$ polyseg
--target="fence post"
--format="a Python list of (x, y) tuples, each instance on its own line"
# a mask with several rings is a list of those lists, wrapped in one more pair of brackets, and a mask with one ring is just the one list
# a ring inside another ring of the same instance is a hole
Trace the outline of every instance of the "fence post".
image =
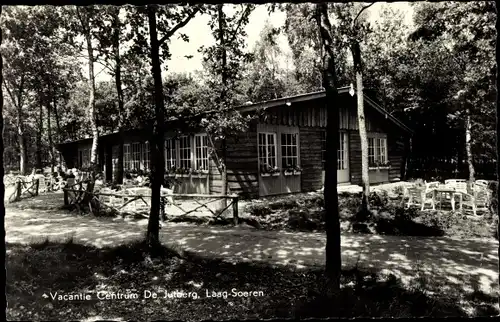
[(16, 196), (14, 200), (17, 201), (19, 201), (21, 199), (22, 189), (22, 183), (20, 180), (16, 182)]
[(35, 196), (38, 196), (39, 192), (39, 179), (35, 179)]
[(233, 205), (232, 203), (233, 211), (233, 221), (234, 225), (238, 225), (238, 196), (234, 196), (236, 197), (233, 197)]
[(166, 204), (166, 197), (161, 196), (160, 203), (160, 207), (161, 221), (164, 222), (165, 222), (166, 218), (165, 210)]
[(69, 203), (68, 198), (68, 193), (67, 188), (63, 188), (64, 196), (64, 205), (67, 206), (68, 206)]

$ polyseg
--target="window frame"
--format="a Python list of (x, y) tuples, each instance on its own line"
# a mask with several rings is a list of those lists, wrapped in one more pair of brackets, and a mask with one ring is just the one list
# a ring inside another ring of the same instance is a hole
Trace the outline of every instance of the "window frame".
[[(280, 135), (281, 159), (281, 165), (283, 169), (293, 168), (300, 167), (299, 150), (299, 134), (290, 132), (281, 132)], [(290, 166), (288, 166), (288, 160), (294, 160)], [(292, 138), (289, 143), (287, 138)], [(295, 154), (293, 152), (295, 147)], [(295, 138), (295, 144), (293, 141)], [(285, 138), (285, 140), (282, 139)]]
[[(269, 165), (274, 168), (278, 166), (277, 145), (277, 132), (258, 132), (258, 154), (259, 172), (262, 172), (263, 165), (262, 161), (264, 158), (264, 163)], [(270, 156), (270, 151), (269, 147), (274, 147), (274, 156)], [(265, 140), (264, 145), (261, 144), (261, 135), (264, 135)], [(261, 156), (261, 148), (264, 147), (265, 151), (265, 156)], [(271, 145), (269, 143), (269, 137), (273, 137), (273, 144)], [(274, 161), (274, 165), (270, 164), (271, 157)]]
[(382, 164), (389, 164), (388, 153), (388, 140), (386, 134), (378, 133), (369, 133), (367, 135), (369, 168), (374, 169), (382, 167), (387, 167), (387, 165), (379, 165)]
[(151, 166), (150, 168), (151, 162), (151, 153), (149, 141), (145, 141), (145, 142), (141, 144), (141, 162), (140, 162), (144, 171), (148, 171), (151, 170)]
[(136, 171), (141, 169), (141, 162), (142, 156), (141, 158), (142, 153), (141, 148), (142, 145), (141, 142), (135, 142), (131, 143), (131, 153), (132, 159), (131, 157), (132, 170), (136, 170)]
[(168, 138), (166, 139), (165, 140), (165, 168), (168, 172), (169, 171), (176, 168), (178, 163), (177, 143), (177, 139), (175, 138)]
[(131, 144), (127, 143), (128, 144), (123, 144), (123, 169), (126, 170), (131, 170)]
[[(177, 145), (177, 152), (178, 150), (177, 156), (178, 164), (180, 169), (188, 170), (193, 168), (193, 152), (192, 150), (193, 146), (191, 141), (191, 136), (185, 135), (181, 136), (180, 135), (177, 139), (178, 144)], [(183, 142), (189, 144), (189, 147), (183, 147)], [(184, 156), (183, 158), (183, 151), (187, 152), (188, 157)]]
[[(195, 134), (193, 138), (193, 154), (192, 152), (193, 160), (192, 159), (193, 164), (192, 169), (197, 171), (201, 170), (203, 172), (208, 172), (209, 168), (208, 142), (208, 138), (207, 134), (202, 133), (200, 134)], [(200, 141), (200, 145), (199, 147), (197, 141), (198, 137)], [(201, 164), (201, 167), (198, 166)], [(205, 143), (205, 145), (202, 144)]]
[[(195, 133), (197, 134), (184, 135), (173, 137), (165, 138), (165, 170), (169, 172), (169, 175), (179, 174), (186, 175), (191, 172), (197, 172), (200, 174), (208, 174), (210, 171), (209, 139), (207, 133)], [(205, 143), (205, 145), (198, 146), (197, 138), (200, 138), (202, 144)], [(203, 170), (199, 171), (200, 159), (203, 166)], [(181, 171), (176, 171), (179, 169), (185, 169)], [(175, 167), (175, 171), (171, 170)], [(191, 170), (188, 173), (187, 170)]]

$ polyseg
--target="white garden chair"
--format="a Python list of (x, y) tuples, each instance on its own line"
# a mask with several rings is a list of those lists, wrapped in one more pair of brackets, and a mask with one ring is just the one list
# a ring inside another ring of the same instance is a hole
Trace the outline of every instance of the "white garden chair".
[(425, 187), (420, 187), (414, 186), (407, 189), (409, 198), (406, 204), (406, 209), (412, 206), (416, 206), (420, 207), (421, 211), (425, 210), (425, 206), (428, 204), (431, 205), (433, 210), (435, 210), (435, 204), (433, 192)]
[(490, 197), (488, 189), (480, 187), (475, 187), (473, 194), (463, 193), (462, 196), (462, 211), (466, 212), (468, 211), (472, 211), (473, 215), (477, 215), (477, 211), (488, 211), (490, 203)]

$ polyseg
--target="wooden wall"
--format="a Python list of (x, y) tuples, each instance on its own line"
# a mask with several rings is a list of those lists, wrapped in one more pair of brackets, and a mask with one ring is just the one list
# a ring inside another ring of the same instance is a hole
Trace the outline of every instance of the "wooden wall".
[(361, 165), (361, 142), (359, 132), (355, 131), (348, 131), (349, 153), (350, 161), (349, 165), (350, 173), (350, 180), (351, 184), (361, 184), (362, 180)]
[(389, 181), (396, 181), (402, 179), (402, 170), (404, 167), (404, 159), (405, 147), (407, 142), (401, 131), (391, 131), (388, 135), (388, 157), (391, 164), (391, 167), (389, 171)]
[[(306, 127), (315, 127), (326, 128), (327, 116), (327, 107), (324, 99), (318, 99), (313, 101), (293, 103), (291, 106), (280, 106), (267, 109), (260, 118), (260, 122), (267, 124)], [(341, 95), (339, 99), (339, 130), (358, 130), (358, 126), (356, 104), (356, 99), (347, 95)], [(366, 109), (366, 123), (367, 131), (376, 131), (381, 128), (378, 123), (368, 116), (381, 115), (377, 112)], [(377, 118), (384, 120), (381, 116)]]
[[(259, 190), (258, 171), (258, 166), (257, 135), (256, 128), (254, 124), (247, 130), (249, 131), (227, 138), (227, 176), (229, 192), (238, 194), (244, 197), (258, 197)], [(211, 158), (210, 163), (211, 166), (210, 194), (220, 194), (222, 190), (221, 180), (222, 178), (215, 163)], [(219, 156), (221, 155), (220, 145), (217, 145)]]
[(301, 183), (302, 191), (314, 191), (322, 188), (323, 184), (322, 174), (321, 143), (322, 133), (323, 129), (311, 127), (299, 127), (300, 147), (300, 163), (302, 168)]

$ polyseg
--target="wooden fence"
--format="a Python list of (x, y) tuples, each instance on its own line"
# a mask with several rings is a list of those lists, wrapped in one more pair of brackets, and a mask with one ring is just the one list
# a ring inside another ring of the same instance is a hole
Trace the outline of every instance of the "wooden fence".
[[(151, 195), (149, 187), (142, 190), (149, 190), (149, 194), (139, 193), (135, 194), (125, 189), (119, 192), (105, 191), (92, 192), (88, 191), (82, 182), (63, 188), (64, 194), (64, 202), (65, 206), (79, 210), (82, 214), (84, 206), (88, 206), (90, 211), (94, 214), (98, 214), (102, 207), (110, 209), (119, 213), (125, 210), (130, 210), (135, 213), (145, 212), (150, 210), (150, 205), (147, 200), (151, 200)], [(233, 218), (233, 222), (236, 226), (239, 220), (238, 207), (239, 196), (235, 195), (217, 195), (195, 194), (170, 194), (162, 193), (160, 203), (160, 217), (162, 221), (166, 221), (165, 205), (169, 204), (181, 210), (185, 216), (202, 208), (205, 208), (217, 218), (221, 216), (228, 208), (232, 206)], [(193, 209), (187, 211), (174, 202), (174, 198), (190, 198), (199, 205)], [(224, 209), (214, 210), (207, 206), (210, 203), (222, 200), (222, 199), (231, 200)], [(199, 198), (204, 199), (211, 199), (213, 200), (200, 201)]]
[(63, 182), (56, 183), (53, 178), (40, 177), (32, 179), (29, 179), (29, 177), (21, 176), (14, 177), (4, 177), (4, 184), (6, 188), (12, 186), (14, 187), (13, 193), (9, 196), (8, 201), (10, 203), (15, 202), (21, 200), (22, 196), (34, 197), (39, 195), (39, 193), (44, 192), (55, 191), (54, 188), (55, 186), (58, 191), (59, 185)]
[(14, 189), (13, 193), (9, 196), (8, 201), (10, 203), (20, 201), (23, 195), (28, 195), (31, 197), (39, 195), (40, 181), (39, 179), (35, 179), (31, 181), (27, 181), (22, 178), (17, 178), (13, 183), (5, 184), (5, 186), (9, 185), (13, 185)]

